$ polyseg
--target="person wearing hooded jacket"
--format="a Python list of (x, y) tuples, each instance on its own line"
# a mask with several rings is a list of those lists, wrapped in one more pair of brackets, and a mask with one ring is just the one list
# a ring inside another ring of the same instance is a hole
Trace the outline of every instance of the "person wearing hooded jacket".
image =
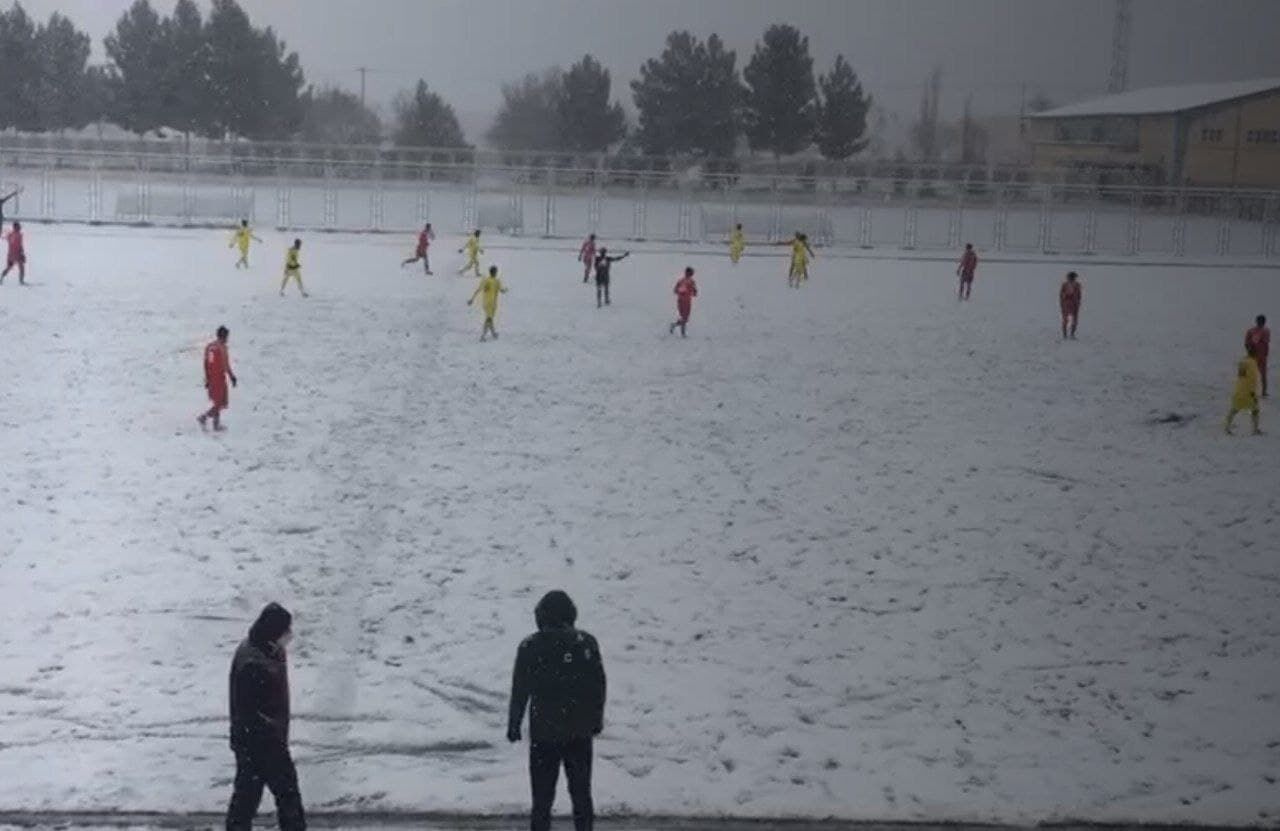
[(230, 672), (230, 745), (236, 759), (236, 777), (226, 820), (226, 831), (250, 831), (265, 787), (271, 790), (275, 801), (279, 827), (284, 831), (305, 831), (306, 825), (296, 770), (288, 747), (290, 710), (286, 648), (292, 636), (292, 615), (279, 604), (270, 603), (263, 610), (234, 655)]
[(564, 767), (572, 805), (576, 831), (591, 831), (594, 819), (591, 783), (593, 737), (601, 733), (607, 682), (599, 647), (593, 635), (575, 628), (577, 609), (565, 591), (555, 590), (547, 593), (534, 608), (538, 631), (520, 643), (514, 667), (507, 736), (510, 742), (519, 742), (526, 705), (529, 710), (529, 768), (532, 796), (531, 831), (549, 830), (560, 766)]

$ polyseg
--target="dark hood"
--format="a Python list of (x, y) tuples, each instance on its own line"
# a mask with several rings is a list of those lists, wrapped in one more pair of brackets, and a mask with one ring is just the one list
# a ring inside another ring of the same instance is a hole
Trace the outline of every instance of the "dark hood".
[(539, 629), (572, 627), (576, 623), (577, 611), (575, 605), (567, 594), (561, 590), (553, 590), (544, 595), (535, 608), (535, 620)]
[(249, 638), (253, 643), (262, 644), (274, 642), (291, 629), (292, 616), (285, 608), (278, 604), (273, 602), (264, 607), (258, 618), (252, 626), (249, 632)]

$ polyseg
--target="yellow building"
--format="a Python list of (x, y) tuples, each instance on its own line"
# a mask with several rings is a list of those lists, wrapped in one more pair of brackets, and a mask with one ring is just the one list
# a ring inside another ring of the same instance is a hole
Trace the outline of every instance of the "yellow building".
[(1140, 89), (1052, 109), (1028, 117), (1028, 133), (1035, 168), (1067, 174), (1072, 170), (1113, 171), (1137, 176), (1139, 180), (1155, 184), (1206, 187), (1280, 188), (1280, 78)]

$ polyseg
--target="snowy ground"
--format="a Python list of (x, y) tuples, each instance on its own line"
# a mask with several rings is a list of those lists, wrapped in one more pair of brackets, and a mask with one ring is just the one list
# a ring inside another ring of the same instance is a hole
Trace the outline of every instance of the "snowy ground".
[[(479, 313), (464, 306), (473, 280), (443, 275), (455, 240), (440, 240), (435, 278), (397, 266), (410, 240), (311, 235), (303, 248), (310, 300), (274, 294), (285, 238), (269, 233), (251, 273), (233, 272), (224, 234), (40, 227), (29, 234), (33, 287), (0, 286), (0, 505), (0, 809), (219, 811), (230, 791), (224, 693), (229, 654), (262, 603), (277, 598), (296, 612), (294, 743), (307, 804), (315, 809), (519, 812), (527, 805), (523, 752), (503, 740), (510, 663), (545, 589), (566, 587), (604, 648), (611, 692), (595, 777), (601, 810), (618, 812), (1026, 821), (1056, 818), (1273, 823), (1280, 814), (1280, 664), (1275, 436), (1225, 438), (1219, 430), (1243, 330), (1256, 312), (1280, 310), (1280, 280), (1265, 270), (1089, 268), (1080, 341), (1056, 340), (1057, 264), (988, 264), (969, 304), (955, 303), (950, 265), (821, 256), (804, 291), (786, 290), (778, 257), (693, 257), (701, 289), (688, 341), (666, 336), (680, 252), (641, 253), (615, 267), (615, 306), (598, 312), (567, 250), (490, 248), (507, 282), (496, 343), (478, 344)], [(192, 418), (203, 403), (198, 348), (226, 322), (239, 378), (225, 436), (201, 435)], [(1170, 411), (1192, 418), (1183, 427), (1151, 423)]]

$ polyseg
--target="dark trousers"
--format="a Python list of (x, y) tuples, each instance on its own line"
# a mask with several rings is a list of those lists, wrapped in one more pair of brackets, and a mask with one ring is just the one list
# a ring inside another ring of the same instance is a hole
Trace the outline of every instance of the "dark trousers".
[(597, 303), (598, 307), (602, 304), (610, 304), (609, 289), (609, 280), (602, 281), (597, 280), (596, 284), (597, 296)]
[(278, 824), (281, 831), (305, 831), (306, 825), (295, 765), (286, 747), (236, 751), (236, 774), (233, 793), (226, 818), (226, 831), (250, 831), (263, 794), (264, 786), (270, 790), (275, 801)]
[(573, 812), (575, 831), (591, 831), (593, 827), (594, 811), (591, 793), (591, 774), (593, 751), (592, 738), (582, 738), (564, 742), (531, 741), (530, 746), (530, 758), (529, 762), (532, 796), (531, 831), (548, 831), (551, 826), (551, 817), (560, 767), (564, 766)]

